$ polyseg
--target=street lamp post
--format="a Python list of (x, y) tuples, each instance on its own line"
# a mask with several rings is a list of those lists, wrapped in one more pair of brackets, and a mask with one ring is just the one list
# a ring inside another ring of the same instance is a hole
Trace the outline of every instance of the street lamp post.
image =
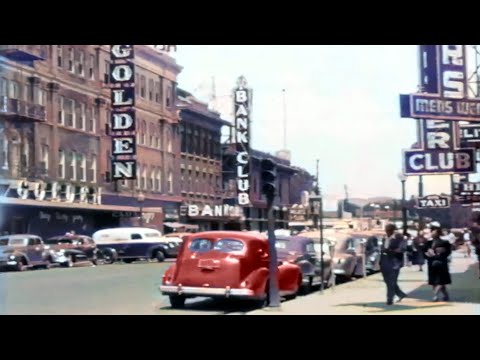
[(143, 219), (143, 204), (145, 200), (145, 196), (141, 191), (138, 195), (137, 200), (139, 204), (140, 212), (140, 227), (143, 227), (144, 224)]
[(325, 280), (324, 277), (325, 268), (324, 259), (324, 248), (323, 225), (323, 202), (321, 190), (318, 186), (317, 191), (317, 195), (311, 197), (310, 199), (313, 204), (314, 213), (317, 219), (319, 219), (320, 241), (320, 251), (321, 281), (320, 290), (323, 294)]
[(404, 172), (400, 172), (398, 175), (399, 180), (401, 181), (402, 187), (402, 217), (403, 231), (403, 235), (407, 235), (407, 210), (405, 205), (406, 195), (406, 181), (407, 177), (402, 173)]

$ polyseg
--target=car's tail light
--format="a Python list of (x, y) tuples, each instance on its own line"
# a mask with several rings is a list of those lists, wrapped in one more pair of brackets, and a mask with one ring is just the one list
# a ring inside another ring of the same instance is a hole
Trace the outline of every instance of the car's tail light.
[(165, 285), (170, 284), (172, 281), (172, 276), (170, 275), (163, 275), (162, 278), (162, 283)]
[(243, 281), (240, 285), (240, 287), (245, 288), (246, 288), (250, 285), (249, 281)]

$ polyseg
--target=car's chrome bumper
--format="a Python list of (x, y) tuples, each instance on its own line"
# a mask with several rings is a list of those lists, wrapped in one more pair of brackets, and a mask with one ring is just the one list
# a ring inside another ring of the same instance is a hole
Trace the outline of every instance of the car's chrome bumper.
[(335, 269), (334, 268), (333, 273), (336, 275), (346, 275), (346, 270), (344, 269), (337, 269), (339, 268)]
[(230, 287), (224, 288), (194, 287), (178, 286), (170, 285), (161, 285), (159, 288), (163, 294), (174, 295), (198, 296), (215, 297), (227, 297), (250, 298), (255, 298), (255, 293), (251, 290), (247, 289), (229, 288)]

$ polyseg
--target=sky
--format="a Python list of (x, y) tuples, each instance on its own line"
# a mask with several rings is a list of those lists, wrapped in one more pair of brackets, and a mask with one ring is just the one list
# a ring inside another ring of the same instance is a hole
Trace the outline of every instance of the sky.
[[(257, 149), (273, 153), (283, 148), (283, 113), (282, 89), (285, 89), (287, 122), (287, 147), (292, 153), (292, 164), (308, 169), (314, 175), (318, 158), (320, 186), (326, 197), (327, 208), (335, 209), (337, 199), (344, 198), (344, 185), (347, 185), (350, 197), (401, 196), (401, 184), (397, 176), (402, 167), (401, 149), (409, 148), (416, 140), (416, 120), (400, 118), (399, 95), (416, 92), (418, 81), (417, 45), (190, 45), (179, 45), (175, 57), (183, 69), (178, 79), (179, 87), (191, 92), (201, 100), (208, 101), (213, 76), (217, 98), (225, 100), (222, 114), (224, 118), (230, 119), (229, 97), (239, 75), (244, 75), (253, 91), (252, 136), (252, 146)], [(442, 176), (429, 176), (425, 181), (425, 193), (449, 192), (449, 179)], [(412, 177), (407, 180), (407, 197), (417, 193), (418, 177)]]

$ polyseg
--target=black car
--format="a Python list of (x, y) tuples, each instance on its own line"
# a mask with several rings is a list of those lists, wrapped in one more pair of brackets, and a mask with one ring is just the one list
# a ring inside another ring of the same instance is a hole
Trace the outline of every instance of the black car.
[[(299, 236), (276, 236), (276, 247), (279, 261), (285, 261), (296, 264), (300, 267), (303, 276), (302, 287), (302, 292), (306, 293), (310, 291), (312, 286), (316, 286), (321, 284), (322, 275), (322, 268), (320, 259), (315, 248), (315, 241), (310, 238)], [(324, 284), (327, 286), (331, 285), (332, 278), (332, 260), (329, 254), (324, 254), (324, 268), (323, 274)]]
[(45, 240), (45, 244), (49, 245), (51, 249), (58, 253), (63, 255), (63, 258), (59, 258), (63, 267), (73, 267), (75, 264), (83, 262), (89, 262), (93, 265), (97, 265), (97, 262), (100, 255), (96, 245), (90, 237), (81, 235), (65, 235), (63, 236), (57, 236)]

